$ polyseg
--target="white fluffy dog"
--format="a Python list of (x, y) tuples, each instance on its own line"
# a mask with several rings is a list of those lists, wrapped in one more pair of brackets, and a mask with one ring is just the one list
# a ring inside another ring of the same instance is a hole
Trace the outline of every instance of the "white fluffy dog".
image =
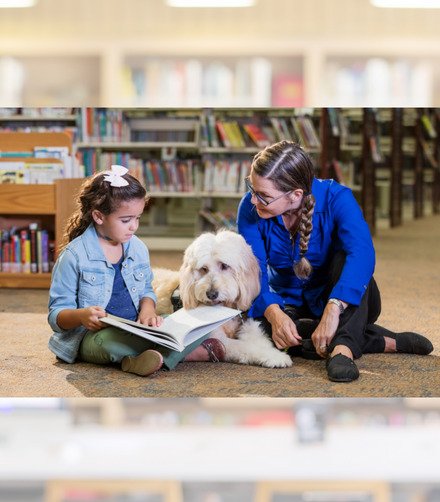
[[(251, 248), (240, 234), (221, 229), (217, 234), (205, 233), (200, 236), (186, 249), (180, 272), (180, 293), (184, 308), (190, 309), (200, 305), (215, 305), (219, 304), (244, 311), (248, 310), (260, 290), (260, 268)], [(226, 350), (226, 361), (238, 363), (259, 365), (267, 367), (287, 367), (293, 365), (289, 355), (283, 351), (278, 350), (264, 333), (257, 322), (251, 319), (244, 321), (238, 316), (212, 332), (211, 336), (219, 339), (224, 343)]]

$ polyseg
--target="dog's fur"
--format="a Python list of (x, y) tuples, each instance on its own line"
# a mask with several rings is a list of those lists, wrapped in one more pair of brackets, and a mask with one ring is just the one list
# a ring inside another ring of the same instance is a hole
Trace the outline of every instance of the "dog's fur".
[[(250, 247), (240, 235), (230, 231), (222, 230), (216, 234), (206, 233), (200, 236), (186, 249), (180, 271), (180, 293), (184, 308), (191, 309), (201, 305), (214, 305), (219, 304), (244, 311), (248, 310), (260, 290), (260, 271), (258, 263)], [(261, 329), (258, 322), (250, 319), (243, 322), (238, 316), (212, 332), (211, 336), (219, 339), (225, 344), (227, 361), (238, 363), (259, 365), (267, 367), (285, 367), (293, 365), (289, 355), (277, 349)], [(155, 270), (155, 284), (172, 281), (174, 287), (168, 289), (174, 290), (177, 279), (177, 272)], [(158, 303), (164, 304), (160, 293)]]

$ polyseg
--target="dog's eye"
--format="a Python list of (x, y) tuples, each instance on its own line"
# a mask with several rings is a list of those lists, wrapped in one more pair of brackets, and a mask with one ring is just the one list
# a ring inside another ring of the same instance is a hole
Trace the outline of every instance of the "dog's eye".
[(230, 268), (230, 266), (224, 263), (220, 263), (220, 269), (222, 270), (226, 270)]
[(199, 271), (202, 274), (206, 274), (210, 271), (209, 270), (207, 266), (204, 266), (200, 268)]

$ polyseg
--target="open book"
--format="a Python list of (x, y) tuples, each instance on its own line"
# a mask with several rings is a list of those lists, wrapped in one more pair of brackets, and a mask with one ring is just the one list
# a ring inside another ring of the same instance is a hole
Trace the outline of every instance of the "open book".
[(101, 322), (114, 326), (180, 352), (193, 342), (207, 334), (239, 314), (240, 310), (230, 308), (219, 305), (214, 306), (200, 306), (190, 310), (180, 309), (164, 319), (164, 321), (160, 327), (153, 327), (111, 315), (100, 318)]

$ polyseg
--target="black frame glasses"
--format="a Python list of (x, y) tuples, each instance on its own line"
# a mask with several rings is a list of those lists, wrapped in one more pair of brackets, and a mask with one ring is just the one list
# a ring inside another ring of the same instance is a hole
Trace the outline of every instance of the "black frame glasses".
[(291, 191), (284, 193), (281, 195), (272, 199), (272, 200), (268, 201), (262, 197), (259, 193), (257, 193), (250, 182), (250, 181), (249, 177), (245, 178), (245, 184), (248, 191), (260, 202), (266, 207), (274, 202), (291, 193)]

